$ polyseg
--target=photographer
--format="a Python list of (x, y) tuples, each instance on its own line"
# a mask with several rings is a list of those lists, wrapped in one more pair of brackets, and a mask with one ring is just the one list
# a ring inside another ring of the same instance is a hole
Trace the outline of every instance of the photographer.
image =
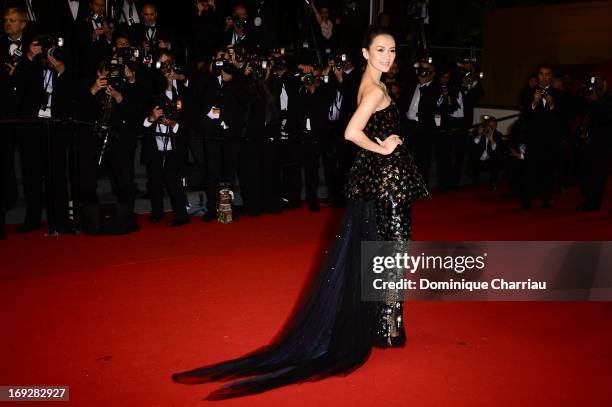
[(104, 0), (90, 0), (89, 4), (90, 14), (86, 19), (77, 22), (75, 38), (75, 51), (79, 58), (79, 76), (83, 78), (87, 77), (95, 72), (100, 62), (110, 56), (114, 27), (112, 23), (106, 16), (106, 4)]
[(131, 43), (143, 47), (146, 54), (155, 54), (158, 49), (172, 49), (172, 46), (175, 41), (172, 33), (168, 28), (158, 23), (158, 17), (156, 7), (150, 3), (145, 3), (142, 8), (141, 15), (141, 23), (130, 25), (129, 38)]
[(287, 127), (296, 144), (291, 157), (301, 164), (289, 168), (289, 203), (295, 205), (300, 203), (302, 184), (302, 177), (301, 173), (303, 167), (306, 192), (306, 201), (311, 212), (319, 212), (318, 197), (319, 175), (319, 163), (321, 144), (328, 118), (328, 107), (326, 91), (321, 88), (321, 71), (309, 65), (299, 65), (300, 80), (302, 84), (297, 93), (294, 104), (288, 114)]
[(247, 65), (245, 72), (248, 98), (247, 113), (246, 139), (241, 147), (239, 170), (239, 177), (245, 212), (249, 215), (254, 216), (264, 213), (281, 213), (279, 138), (279, 134), (281, 123), (281, 113), (272, 89), (273, 83), (270, 79), (272, 70), (276, 69), (274, 63), (278, 58), (267, 59), (253, 56)]
[(526, 209), (530, 207), (531, 200), (536, 197), (541, 197), (544, 208), (551, 208), (554, 178), (554, 169), (561, 145), (562, 128), (564, 121), (564, 101), (561, 94), (551, 86), (552, 74), (552, 68), (547, 64), (541, 64), (538, 70), (538, 84), (536, 88), (524, 95), (523, 110), (526, 135), (526, 149), (525, 160), (527, 176), (521, 205)]
[(609, 164), (612, 147), (612, 99), (608, 91), (608, 85), (606, 81), (596, 76), (592, 76), (583, 86), (581, 95), (583, 99), (580, 107), (584, 116), (577, 135), (577, 145), (579, 176), (579, 181), (584, 201), (576, 209), (580, 211), (600, 211), (603, 200), (608, 173)]
[(275, 54), (273, 61), (273, 69), (268, 81), (276, 107), (279, 112), (279, 122), (272, 135), (278, 142), (278, 147), (279, 161), (277, 164), (280, 168), (274, 166), (273, 178), (275, 183), (278, 182), (278, 189), (285, 209), (291, 209), (299, 206), (299, 202), (288, 202), (290, 186), (290, 174), (292, 174), (292, 167), (296, 165), (296, 158), (292, 161), (291, 156), (294, 150), (294, 142), (289, 136), (289, 130), (287, 126), (288, 115), (290, 110), (293, 110), (300, 83), (290, 72), (285, 56), (281, 54)]
[(164, 187), (168, 192), (173, 212), (173, 218), (167, 225), (175, 227), (189, 223), (189, 217), (186, 210), (187, 202), (180, 177), (180, 173), (184, 165), (186, 156), (185, 144), (182, 131), (184, 103), (187, 93), (184, 75), (176, 72), (174, 68), (174, 58), (169, 51), (163, 50), (158, 53), (157, 63), (159, 80), (153, 94), (152, 109), (142, 125), (151, 133), (146, 136), (143, 147), (145, 152), (152, 210), (150, 220), (154, 223), (159, 222), (163, 217), (163, 197)]
[[(144, 97), (142, 88), (136, 81), (136, 74), (126, 65), (118, 64), (116, 60), (107, 60), (100, 63), (95, 81), (86, 81), (80, 92), (78, 113), (81, 120), (95, 123), (94, 128), (83, 126), (79, 139), (80, 190), (83, 204), (87, 206), (98, 204), (97, 190), (97, 182), (100, 171), (100, 165), (108, 165), (117, 184), (118, 202), (126, 206), (130, 214), (134, 212), (135, 190), (133, 179), (133, 153), (136, 142), (136, 130), (142, 122), (143, 112), (142, 101)], [(131, 217), (130, 230), (139, 230), (135, 216)]]
[(473, 61), (464, 60), (458, 64), (460, 76), (460, 83), (455, 93), (457, 108), (449, 112), (447, 118), (447, 127), (452, 131), (450, 141), (450, 160), (449, 169), (450, 173), (449, 184), (449, 188), (454, 188), (460, 185), (463, 168), (469, 129), (472, 125), (474, 120), (474, 109), (478, 102), (484, 95), (484, 91), (481, 80), (482, 74), (476, 72)]
[(320, 49), (324, 50), (328, 48), (333, 48), (334, 42), (334, 25), (330, 18), (330, 11), (328, 6), (322, 6), (319, 11), (316, 6), (314, 0), (310, 0), (310, 5), (317, 23), (319, 25), (318, 36), (318, 44)]
[(502, 134), (497, 129), (497, 119), (491, 116), (485, 116), (483, 120), (483, 124), (478, 127), (472, 141), (470, 148), (468, 172), (474, 186), (478, 185), (480, 173), (487, 170), (490, 174), (489, 185), (490, 190), (495, 190), (501, 166), (501, 161), (500, 153), (502, 150)]
[(460, 136), (455, 128), (456, 120), (452, 115), (456, 113), (459, 108), (458, 100), (460, 92), (452, 78), (452, 70), (447, 66), (443, 66), (439, 71), (439, 83), (441, 90), (437, 103), (437, 110), (440, 117), (440, 131), (436, 135), (434, 141), (434, 151), (436, 160), (438, 189), (445, 194), (451, 186), (452, 173), (451, 160), (455, 139)]
[(339, 53), (328, 58), (328, 64), (322, 72), (327, 96), (328, 111), (326, 129), (321, 145), (321, 151), (323, 160), (325, 179), (328, 189), (328, 198), (332, 207), (343, 207), (345, 202), (342, 192), (345, 175), (352, 164), (355, 150), (353, 143), (347, 143), (344, 139), (344, 131), (352, 114), (356, 108), (357, 93), (360, 79), (360, 72), (354, 68), (352, 55), (344, 53)]
[(217, 205), (220, 183), (227, 184), (233, 187), (236, 174), (241, 142), (244, 132), (246, 104), (247, 106), (244, 77), (228, 59), (226, 50), (218, 50), (210, 67), (211, 75), (198, 98), (198, 116), (201, 121), (201, 130), (204, 136), (204, 144), (207, 167), (207, 210), (203, 217), (204, 222), (217, 219)]
[(251, 27), (248, 18), (247, 10), (245, 6), (241, 4), (239, 4), (234, 7), (232, 16), (227, 16), (225, 20), (225, 31), (223, 41), (223, 45), (227, 46), (232, 45), (236, 47), (240, 46), (241, 47), (250, 50), (254, 45), (249, 31)]
[(438, 113), (437, 101), (441, 93), (441, 88), (434, 80), (437, 73), (430, 57), (429, 59), (422, 59), (415, 64), (415, 80), (410, 82), (402, 93), (400, 105), (404, 130), (408, 141), (414, 150), (415, 162), (423, 174), (425, 181), (429, 183), (430, 168), (434, 139), (439, 128), (435, 118)]
[(219, 26), (218, 21), (218, 12), (215, 4), (215, 0), (197, 0), (195, 14), (193, 18), (193, 30), (196, 34), (192, 46), (195, 62), (200, 70), (204, 68), (208, 61), (212, 59), (215, 47), (220, 40)]
[[(36, 85), (40, 93), (32, 100), (38, 110), (35, 117), (42, 120), (50, 120), (45, 124), (39, 124), (34, 126), (32, 134), (41, 140), (43, 148), (40, 163), (30, 161), (24, 174), (36, 172), (35, 168), (40, 165), (52, 172), (48, 177), (51, 201), (47, 207), (53, 211), (48, 211), (49, 230), (59, 233), (73, 233), (74, 229), (69, 223), (68, 204), (67, 153), (71, 150), (72, 142), (72, 127), (58, 121), (72, 117), (73, 111), (74, 96), (73, 91), (76, 84), (76, 74), (74, 68), (66, 60), (66, 55), (62, 46), (63, 42), (47, 35), (39, 35), (33, 40), (31, 48), (36, 71), (38, 76)], [(41, 188), (40, 178), (35, 180), (36, 184), (29, 188)], [(47, 161), (46, 150), (51, 154)], [(49, 130), (47, 135), (47, 125)]]
[[(27, 63), (25, 56), (32, 38), (25, 33), (27, 14), (21, 9), (13, 7), (4, 10), (3, 17), (4, 34), (0, 38), (1, 53), (0, 58), (0, 91), (3, 96), (0, 100), (0, 118), (4, 119), (20, 117), (23, 110), (24, 96), (33, 82), (32, 75), (36, 75), (29, 68), (33, 65)], [(6, 209), (16, 204), (18, 193), (17, 181), (15, 171), (15, 137), (18, 133), (18, 127), (14, 125), (3, 125), (0, 131), (4, 134), (0, 150), (3, 157), (1, 171), (4, 177), (4, 186), (0, 193)], [(20, 64), (23, 59), (24, 63)]]

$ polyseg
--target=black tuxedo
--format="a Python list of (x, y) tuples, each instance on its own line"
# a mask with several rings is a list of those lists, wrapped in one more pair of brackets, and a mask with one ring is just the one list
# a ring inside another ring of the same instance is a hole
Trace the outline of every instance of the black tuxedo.
[(612, 98), (608, 95), (604, 95), (602, 99), (582, 107), (584, 118), (579, 130), (577, 151), (579, 166), (579, 177), (581, 189), (584, 198), (583, 209), (600, 210), (604, 195), (606, 182), (608, 176), (610, 159), (612, 152)]
[(110, 56), (112, 51), (112, 44), (108, 41), (107, 36), (103, 34), (94, 39), (93, 36), (94, 30), (91, 18), (89, 15), (86, 19), (80, 20), (76, 23), (75, 34), (75, 41), (76, 53), (79, 58), (78, 70), (80, 78), (90, 78), (94, 76), (99, 67), (100, 62)]
[[(436, 124), (435, 117), (439, 112), (438, 101), (441, 94), (441, 87), (436, 81), (432, 81), (427, 85), (422, 86), (415, 82), (411, 82), (402, 93), (399, 103), (403, 126), (403, 130), (407, 143), (414, 149), (415, 161), (422, 173), (426, 182), (429, 183), (429, 177), (433, 147), (439, 140), (439, 130)], [(409, 109), (418, 86), (420, 94), (417, 116), (419, 121), (414, 121), (407, 117)], [(442, 150), (438, 148), (436, 153), (443, 163)]]
[[(121, 92), (124, 100), (119, 104), (113, 100), (110, 117), (107, 122), (111, 129), (108, 146), (105, 152), (103, 164), (109, 166), (117, 183), (118, 195), (119, 202), (127, 204), (133, 211), (135, 195), (133, 179), (133, 154), (136, 142), (136, 131), (142, 123), (142, 119), (145, 115), (143, 104), (145, 97), (143, 90), (139, 83), (125, 85)], [(93, 132), (91, 127), (82, 126), (78, 139), (80, 175), (80, 188), (83, 204), (90, 205), (98, 203), (96, 189), (99, 172), (98, 164), (101, 142)], [(93, 84), (93, 80), (85, 80), (79, 87), (77, 112), (79, 119), (92, 123), (100, 118), (106, 98), (104, 90), (99, 91), (96, 95), (91, 95), (90, 88)]]
[(167, 103), (176, 103), (180, 100), (183, 108), (179, 113), (177, 122), (179, 126), (176, 132), (172, 129), (163, 127), (156, 123), (144, 128), (146, 135), (143, 143), (148, 179), (148, 191), (151, 197), (152, 216), (159, 219), (163, 214), (163, 203), (164, 187), (168, 192), (173, 212), (173, 221), (178, 222), (187, 221), (188, 215), (186, 209), (187, 201), (180, 178), (181, 172), (186, 160), (186, 140), (187, 132), (185, 128), (185, 107), (188, 102), (188, 90), (183, 83), (178, 82), (172, 88), (168, 96), (166, 85), (159, 87), (154, 91), (152, 99), (147, 110), (150, 112), (155, 106), (162, 106)]
[[(233, 185), (236, 174), (241, 143), (243, 139), (245, 127), (245, 114), (247, 106), (245, 81), (241, 74), (236, 74), (233, 79), (220, 85), (219, 78), (213, 75), (208, 79), (203, 92), (198, 98), (200, 128), (205, 140), (205, 149), (207, 164), (207, 206), (209, 213), (215, 213), (218, 199), (218, 186), (220, 182)], [(220, 109), (219, 119), (212, 119), (207, 116), (211, 111), (213, 106)]]
[(537, 105), (531, 106), (536, 89), (525, 93), (523, 97), (523, 109), (526, 137), (526, 180), (527, 184), (524, 189), (523, 203), (527, 204), (532, 198), (539, 197), (545, 202), (550, 202), (552, 198), (554, 178), (554, 171), (556, 160), (559, 154), (563, 130), (565, 101), (562, 93), (549, 87), (548, 91), (554, 99), (554, 108), (542, 100)]
[(326, 133), (326, 127), (328, 123), (329, 103), (329, 95), (325, 87), (319, 86), (311, 94), (304, 85), (298, 90), (294, 103), (289, 111), (287, 126), (292, 135), (293, 147), (296, 154), (292, 155), (294, 163), (288, 170), (289, 185), (288, 198), (292, 205), (299, 204), (302, 186), (301, 172), (303, 167), (307, 202), (312, 207), (317, 205), (319, 180), (318, 172), (321, 142)]
[(77, 24), (80, 21), (84, 21), (90, 13), (89, 4), (88, 0), (78, 0), (79, 5), (76, 19), (74, 19), (68, 3), (69, 0), (54, 0), (54, 10), (53, 15), (57, 23), (57, 29), (56, 31), (58, 36), (64, 38), (67, 47), (71, 49), (71, 51), (75, 52), (75, 40)]
[(172, 32), (167, 26), (160, 25), (158, 21), (156, 25), (151, 31), (149, 27), (141, 23), (132, 25), (129, 30), (129, 38), (131, 43), (136, 46), (141, 46), (144, 41), (151, 40), (162, 40), (166, 42), (170, 42), (173, 48), (176, 47), (175, 38)]

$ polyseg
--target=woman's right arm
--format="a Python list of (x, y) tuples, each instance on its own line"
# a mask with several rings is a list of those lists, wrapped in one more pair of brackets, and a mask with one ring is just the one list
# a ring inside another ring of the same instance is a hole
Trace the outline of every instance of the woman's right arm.
[(354, 143), (360, 147), (373, 152), (384, 155), (388, 155), (392, 153), (399, 144), (402, 144), (402, 140), (396, 135), (391, 135), (383, 141), (376, 139), (378, 143), (371, 141), (363, 131), (370, 117), (376, 110), (376, 109), (384, 99), (384, 92), (380, 89), (374, 88), (365, 92), (355, 112), (351, 118), (348, 124), (344, 134), (345, 139)]

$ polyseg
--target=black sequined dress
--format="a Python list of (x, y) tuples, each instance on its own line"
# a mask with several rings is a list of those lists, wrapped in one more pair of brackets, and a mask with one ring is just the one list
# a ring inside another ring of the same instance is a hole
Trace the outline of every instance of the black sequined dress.
[[(349, 174), (345, 189), (349, 202), (338, 231), (327, 252), (320, 270), (308, 284), (308, 288), (286, 325), (270, 344), (238, 358), (175, 374), (173, 380), (180, 383), (191, 384), (237, 379), (223, 386), (209, 395), (206, 400), (219, 400), (253, 394), (294, 383), (317, 380), (334, 375), (346, 375), (361, 366), (367, 359), (373, 346), (402, 346), (404, 338), (401, 293), (389, 290), (379, 302), (361, 301), (360, 253), (362, 241), (384, 240), (396, 242), (405, 250), (411, 236), (411, 202), (429, 194), (404, 144), (397, 147), (393, 154), (386, 156), (362, 150), (358, 153)], [(374, 113), (363, 130), (373, 141), (376, 137), (383, 140), (392, 134), (399, 134), (399, 110), (392, 104), (386, 108)]]

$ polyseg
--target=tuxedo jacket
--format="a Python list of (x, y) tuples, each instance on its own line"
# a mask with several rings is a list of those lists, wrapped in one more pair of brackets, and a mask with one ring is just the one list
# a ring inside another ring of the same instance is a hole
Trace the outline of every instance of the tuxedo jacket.
[(542, 100), (533, 108), (532, 103), (536, 89), (530, 90), (524, 93), (522, 102), (525, 125), (526, 139), (528, 146), (533, 150), (546, 150), (550, 151), (550, 148), (557, 148), (561, 139), (564, 120), (564, 105), (565, 101), (562, 93), (557, 91), (549, 86), (548, 91), (555, 102), (552, 108)]
[(491, 144), (486, 142), (486, 136), (484, 135), (480, 136), (480, 141), (477, 143), (475, 142), (476, 138), (472, 139), (471, 144), (471, 148), (472, 158), (475, 160), (480, 160), (480, 158), (484, 152), (485, 148), (487, 149), (487, 155), (491, 158), (499, 157), (501, 150), (502, 152), (503, 145), (502, 134), (497, 130), (493, 132), (493, 138), (496, 144), (496, 148), (497, 149), (493, 150)]
[[(200, 125), (205, 137), (218, 137), (222, 134), (229, 136), (236, 141), (243, 136), (245, 128), (245, 124), (247, 104), (247, 96), (245, 78), (238, 73), (230, 82), (224, 82), (221, 87), (217, 76), (211, 75), (208, 79), (202, 94), (197, 96), (199, 100), (198, 105), (200, 110), (199, 115), (200, 121)], [(214, 105), (220, 109), (220, 118), (216, 120), (210, 119), (207, 115)], [(225, 122), (229, 127), (228, 131), (221, 133), (221, 122)]]
[(4, 36), (0, 38), (0, 57), (2, 64), (0, 68), (0, 104), (0, 113), (3, 117), (22, 118), (32, 118), (34, 113), (33, 108), (32, 101), (37, 99), (41, 94), (42, 82), (38, 81), (41, 65), (27, 59), (26, 53), (29, 46), (29, 42), (24, 33), (21, 48), (23, 54), (16, 66), (13, 75), (8, 75), (8, 69), (4, 65), (8, 57), (9, 51), (9, 39)]
[[(143, 42), (147, 40), (147, 35), (148, 27), (142, 23), (138, 23), (131, 26), (128, 31), (130, 42), (135, 46), (141, 46)], [(168, 27), (159, 24), (159, 21), (156, 25), (153, 38), (158, 40), (162, 40), (171, 43), (173, 49), (177, 46), (175, 38), (172, 32)]]
[[(435, 116), (438, 112), (438, 107), (437, 103), (440, 95), (441, 95), (441, 87), (434, 79), (429, 85), (422, 88), (418, 108), (418, 119), (419, 126), (428, 129), (436, 129)], [(406, 115), (409, 110), (418, 82), (414, 81), (410, 81), (405, 87), (400, 100), (400, 111), (403, 120), (408, 120)]]

